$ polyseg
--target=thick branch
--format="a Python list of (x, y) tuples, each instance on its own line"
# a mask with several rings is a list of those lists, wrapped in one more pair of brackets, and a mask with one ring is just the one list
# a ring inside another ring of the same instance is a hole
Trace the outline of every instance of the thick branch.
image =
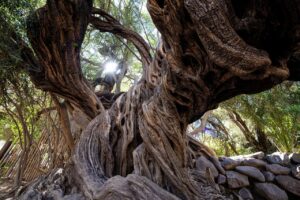
[[(297, 8), (284, 7), (279, 10), (266, 9), (273, 8), (269, 3), (263, 5), (264, 16), (262, 17), (258, 11), (260, 7), (251, 7), (243, 10), (252, 10), (255, 14), (252, 26), (261, 26), (259, 17), (262, 21), (273, 20), (283, 28), (284, 24), (280, 24), (287, 22), (289, 30), (281, 34), (281, 38), (277, 38), (276, 28), (271, 25), (264, 35), (259, 33), (255, 29), (247, 28), (248, 33), (245, 37), (239, 34), (238, 25), (241, 20), (235, 14), (235, 2), (227, 1), (204, 1), (182, 0), (174, 2), (169, 0), (162, 1), (152, 0), (148, 0), (148, 8), (154, 23), (162, 34), (163, 40), (163, 49), (171, 65), (170, 70), (181, 79), (177, 82), (190, 82), (186, 88), (181, 84), (181, 91), (172, 88), (173, 92), (184, 101), (190, 116), (190, 123), (200, 118), (207, 109), (213, 108), (219, 103), (240, 94), (247, 93), (256, 93), (270, 88), (291, 77), (291, 79), (296, 79), (294, 75), (290, 75), (290, 73), (297, 73), (296, 67), (290, 67), (286, 64), (289, 56), (294, 51), (295, 41), (299, 40), (297, 35), (292, 30), (299, 29), (295, 20), (287, 21), (281, 21), (278, 19), (282, 12), (289, 12), (285, 9), (295, 9)], [(271, 44), (276, 46), (278, 39), (282, 40), (294, 41), (293, 45), (283, 48), (277, 47), (272, 49)], [(267, 44), (261, 41), (267, 37), (270, 41)], [(259, 44), (262, 51), (255, 47)], [(272, 16), (271, 20), (265, 16)], [(204, 104), (209, 101), (209, 105)], [(273, 12), (277, 13), (275, 17)]]
[(85, 0), (76, 1), (69, 1), (49, 0), (46, 5), (30, 17), (28, 21), (28, 34), (30, 41), (39, 61), (39, 71), (30, 74), (36, 85), (43, 90), (50, 91), (65, 98), (85, 112), (91, 118), (95, 117), (97, 113), (104, 110), (103, 106), (85, 79), (82, 74), (80, 63), (80, 58), (79, 54), (84, 36), (88, 23), (90, 14), (92, 7), (92, 0), (84, 1)]
[(219, 1), (215, 0), (209, 1), (205, 0), (203, 1), (185, 0), (184, 3), (187, 10), (195, 26), (196, 31), (210, 59), (219, 66), (229, 69), (234, 73), (240, 74), (250, 72), (262, 67), (270, 65), (271, 61), (266, 52), (257, 49), (245, 43), (243, 39), (239, 37), (239, 36), (232, 27), (228, 18), (229, 13), (228, 13), (226, 3), (224, 6), (224, 1)]

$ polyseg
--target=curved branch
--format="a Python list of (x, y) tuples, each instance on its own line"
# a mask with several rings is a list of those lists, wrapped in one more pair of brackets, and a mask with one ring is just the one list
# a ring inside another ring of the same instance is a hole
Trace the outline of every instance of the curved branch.
[(68, 100), (86, 113), (91, 118), (95, 117), (98, 113), (105, 109), (82, 74), (80, 63), (80, 51), (84, 36), (88, 23), (92, 7), (92, 0), (69, 1), (49, 0), (45, 6), (35, 12), (28, 20), (28, 36), (39, 62), (39, 71), (30, 73), (35, 85), (43, 90), (50, 91)]
[[(90, 20), (90, 23), (97, 29), (102, 32), (108, 32), (119, 36), (126, 39), (131, 42), (132, 42), (135, 47), (136, 47), (138, 51), (141, 56), (143, 65), (144, 67), (149, 65), (152, 61), (152, 57), (150, 53), (150, 48), (148, 44), (145, 41), (139, 34), (121, 25), (119, 21), (107, 13), (103, 10), (98, 8), (93, 8), (93, 15)], [(96, 16), (99, 15), (100, 17)]]

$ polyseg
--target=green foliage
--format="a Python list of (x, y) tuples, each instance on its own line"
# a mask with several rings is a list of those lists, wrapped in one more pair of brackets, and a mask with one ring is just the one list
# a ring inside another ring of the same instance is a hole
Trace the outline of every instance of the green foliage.
[(298, 82), (293, 84), (286, 82), (268, 91), (253, 95), (242, 95), (232, 99), (222, 104), (222, 107), (228, 110), (234, 110), (241, 115), (253, 132), (256, 127), (258, 127), (264, 131), (276, 147), (281, 151), (290, 152), (295, 151), (299, 151), (300, 145), (299, 137), (300, 131), (299, 121), (300, 117), (300, 86)]
[(0, 6), (0, 13), (1, 19), (0, 24), (3, 24), (5, 20), (5, 25), (9, 24), (9, 25), (13, 27), (15, 31), (19, 33), (21, 35), (25, 36), (26, 30), (26, 19), (28, 15), (36, 9), (44, 4), (46, 2), (43, 0), (2, 0)]
[[(232, 149), (229, 144), (229, 141), (224, 140), (224, 138), (222, 137), (213, 137), (209, 135), (205, 134), (203, 134), (196, 139), (198, 139), (203, 143), (215, 151), (215, 153), (219, 156), (229, 156), (236, 155), (236, 154)], [(237, 135), (237, 137), (234, 137), (232, 142), (234, 143), (237, 151), (239, 155), (248, 154), (252, 153), (250, 152), (252, 151), (248, 148), (246, 148), (238, 141), (241, 141), (241, 135)]]
[(23, 141), (25, 132), (26, 130), (30, 135), (31, 139), (37, 138), (40, 134), (42, 126), (39, 126), (37, 119), (37, 113), (41, 110), (49, 105), (49, 97), (45, 93), (41, 91), (36, 89), (31, 82), (27, 74), (23, 73), (15, 73), (15, 77), (12, 79), (7, 79), (6, 86), (1, 88), (0, 103), (0, 139), (12, 139), (14, 142)]
[(39, 6), (40, 6), (45, 2), (38, 0), (3, 0), (0, 5), (0, 106), (0, 139), (10, 139), (16, 142), (23, 142), (25, 129), (27, 129), (33, 139), (39, 132), (39, 128), (35, 122), (36, 113), (41, 109), (41, 105), (44, 101), (44, 93), (35, 89), (28, 76), (25, 72), (25, 67), (21, 57), (22, 46), (18, 46), (16, 39), (21, 39), (27, 42), (26, 33), (26, 17)]
[(15, 1), (7, 0), (2, 0), (0, 6), (0, 68), (0, 86), (3, 88), (6, 84), (6, 80), (9, 80), (16, 76), (24, 67), (22, 63), (21, 55), (21, 51), (22, 47), (17, 44), (16, 38), (21, 38), (25, 41), (27, 41), (26, 36), (26, 17), (32, 12), (39, 6), (44, 2), (40, 0), (13, 0)]
[[(218, 155), (235, 155), (230, 146), (233, 144), (238, 154), (245, 154), (257, 151), (255, 146), (247, 141), (243, 132), (236, 124), (230, 116), (229, 113), (233, 111), (240, 115), (245, 124), (249, 130), (251, 135), (258, 141), (257, 129), (261, 130), (278, 150), (284, 152), (300, 152), (300, 84), (296, 83), (286, 82), (267, 91), (258, 94), (250, 95), (242, 95), (234, 98), (222, 103), (219, 107), (211, 113), (209, 119), (215, 119), (220, 122), (217, 124), (224, 124), (225, 132), (221, 130), (213, 130), (213, 135), (207, 133), (198, 137), (199, 140), (215, 150)], [(211, 130), (211, 124), (208, 121), (206, 127)]]

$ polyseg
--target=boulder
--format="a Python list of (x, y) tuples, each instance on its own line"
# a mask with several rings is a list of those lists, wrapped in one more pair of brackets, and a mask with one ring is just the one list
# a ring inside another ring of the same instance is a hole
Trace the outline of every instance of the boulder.
[(220, 160), (222, 167), (226, 170), (231, 170), (235, 168), (236, 166), (240, 165), (241, 161), (237, 160), (234, 160), (230, 158), (225, 158), (227, 157), (223, 158)]
[(284, 175), (280, 175), (275, 177), (276, 182), (284, 189), (291, 193), (296, 195), (296, 196), (300, 197), (300, 180), (298, 180), (290, 176)]
[(196, 161), (196, 169), (200, 171), (206, 172), (206, 169), (209, 168), (212, 173), (212, 174), (214, 178), (218, 177), (219, 174), (217, 169), (216, 168), (213, 163), (211, 163), (208, 159), (203, 156), (199, 157)]
[(296, 165), (298, 166), (292, 166), (291, 170), (292, 174), (295, 178), (300, 179), (300, 165)]
[(275, 175), (272, 173), (267, 171), (263, 171), (265, 172), (261, 172), (264, 174), (265, 178), (266, 181), (269, 182), (273, 182), (275, 178)]
[(287, 153), (276, 152), (272, 154), (266, 156), (266, 159), (269, 163), (274, 164), (287, 165), (291, 162), (290, 161), (289, 157)]
[(273, 174), (280, 175), (285, 175), (289, 174), (291, 170), (289, 168), (281, 166), (282, 165), (276, 164), (269, 164), (267, 165), (266, 166), (266, 170), (273, 173)]
[(250, 192), (251, 191), (245, 188), (241, 188), (243, 189), (240, 189), (238, 193), (240, 197), (242, 197), (243, 200), (253, 200), (254, 199), (252, 193)]
[(227, 179), (228, 187), (232, 189), (240, 188), (244, 187), (249, 186), (249, 182), (248, 177), (244, 175), (234, 171), (226, 171), (226, 175)]
[(298, 153), (292, 153), (292, 155), (291, 153), (289, 157), (291, 161), (297, 164), (300, 164), (300, 154)]
[(217, 183), (220, 184), (225, 184), (226, 182), (226, 176), (225, 176), (221, 174), (220, 173), (217, 179)]
[(221, 163), (222, 165), (226, 170), (230, 170), (239, 165), (247, 166), (260, 167), (265, 167), (265, 166), (267, 163), (261, 159), (264, 157), (264, 153), (263, 152), (259, 152), (257, 153), (246, 155), (241, 156), (225, 157), (220, 158)]
[(261, 182), (265, 182), (265, 178), (264, 176), (257, 168), (249, 166), (238, 166), (234, 169), (237, 171), (243, 174), (248, 176), (249, 177), (253, 178)]
[(267, 164), (265, 161), (253, 158), (247, 158), (242, 160), (241, 161), (241, 165), (245, 166), (260, 167), (265, 167)]
[(263, 197), (268, 200), (288, 200), (288, 197), (285, 191), (281, 189), (277, 186), (275, 184), (269, 183), (255, 183), (254, 186), (254, 191)]

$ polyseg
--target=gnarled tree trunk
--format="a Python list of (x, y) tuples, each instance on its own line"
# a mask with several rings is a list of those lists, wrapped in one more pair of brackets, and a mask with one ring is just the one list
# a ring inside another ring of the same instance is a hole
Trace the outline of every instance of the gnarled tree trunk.
[[(63, 176), (53, 173), (44, 179), (40, 179), (26, 189), (22, 196), (23, 199), (44, 196), (60, 199), (189, 199), (224, 199), (214, 182), (209, 169), (205, 174), (195, 170), (194, 161), (198, 156), (205, 156), (215, 163), (220, 173), (224, 173), (213, 153), (207, 148), (187, 136), (186, 129), (188, 124), (198, 119), (207, 111), (216, 107), (220, 102), (243, 93), (254, 93), (268, 89), (285, 80), (300, 80), (298, 63), (299, 39), (299, 19), (300, 3), (295, 0), (288, 1), (254, 0), (245, 1), (225, 0), (148, 0), (148, 9), (155, 24), (163, 37), (153, 58), (149, 52), (149, 47), (140, 36), (124, 27), (104, 11), (92, 8), (92, 0), (49, 0), (46, 5), (29, 18), (28, 35), (35, 53), (24, 47), (23, 54), (24, 61), (30, 68), (29, 72), (33, 81), (39, 88), (59, 95), (84, 112), (91, 120), (76, 145), (72, 161), (67, 167)], [(139, 83), (117, 98), (108, 110), (104, 107), (83, 76), (80, 67), (80, 49), (88, 23), (101, 31), (119, 35), (133, 43), (141, 55), (143, 63), (143, 75)]]

